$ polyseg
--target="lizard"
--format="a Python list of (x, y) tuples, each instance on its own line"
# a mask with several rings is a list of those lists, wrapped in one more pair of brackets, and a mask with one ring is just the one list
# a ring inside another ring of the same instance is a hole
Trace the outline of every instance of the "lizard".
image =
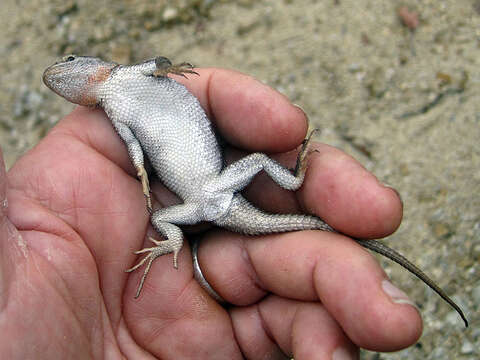
[[(308, 148), (313, 132), (305, 139), (298, 154), (294, 173), (263, 153), (252, 153), (229, 165), (225, 165), (219, 139), (210, 120), (196, 97), (184, 86), (167, 75), (198, 74), (190, 63), (173, 64), (169, 59), (161, 56), (131, 65), (122, 65), (95, 57), (69, 55), (44, 70), (43, 81), (47, 87), (70, 102), (81, 105), (101, 107), (106, 113), (119, 137), (123, 140), (141, 183), (152, 225), (164, 240), (149, 239), (156, 246), (139, 250), (134, 253), (147, 255), (126, 272), (131, 272), (146, 265), (134, 298), (138, 298), (154, 260), (160, 256), (173, 253), (173, 267), (178, 268), (177, 258), (183, 244), (181, 225), (191, 225), (206, 221), (228, 230), (248, 235), (255, 235), (304, 230), (318, 230), (338, 232), (317, 216), (303, 214), (274, 214), (265, 212), (257, 208), (242, 196), (241, 192), (259, 172), (264, 171), (277, 184), (285, 189), (295, 191), (301, 187), (306, 173)], [(402, 266), (420, 279), (456, 310), (468, 328), (468, 321), (461, 308), (426, 274), (404, 256), (377, 240), (352, 238), (360, 245), (388, 258)], [(153, 211), (148, 175), (144, 166), (147, 157), (156, 175), (166, 187), (179, 196), (183, 203)]]

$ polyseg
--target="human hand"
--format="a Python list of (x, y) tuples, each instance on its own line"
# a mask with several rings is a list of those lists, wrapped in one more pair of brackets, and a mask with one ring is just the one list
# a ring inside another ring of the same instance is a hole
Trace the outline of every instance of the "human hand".
[[(204, 275), (213, 288), (232, 305), (224, 309), (210, 298), (193, 279), (190, 252), (186, 242), (179, 256), (179, 271), (172, 267), (171, 254), (155, 260), (139, 299), (133, 299), (142, 272), (126, 274), (125, 270), (138, 260), (131, 252), (142, 248), (147, 234), (159, 238), (150, 226), (141, 187), (124, 147), (103, 111), (79, 107), (57, 125), (41, 143), (18, 161), (8, 174), (0, 173), (0, 201), (7, 195), (9, 208), (3, 208), (0, 235), (2, 247), (0, 269), (2, 321), (0, 325), (2, 354), (9, 358), (136, 358), (189, 359), (286, 358), (294, 354), (295, 359), (330, 358), (334, 352), (356, 358), (359, 346), (380, 351), (397, 350), (413, 343), (421, 334), (421, 320), (414, 307), (397, 303), (384, 292), (386, 276), (372, 256), (355, 242), (342, 235), (316, 231), (295, 232), (258, 237), (248, 237), (218, 229), (209, 230), (203, 236), (198, 255)], [(275, 212), (304, 212), (316, 214), (342, 233), (361, 238), (383, 237), (394, 231), (401, 221), (402, 206), (395, 192), (381, 184), (352, 158), (329, 146), (317, 145), (318, 152), (311, 153), (304, 186), (296, 193), (285, 191), (262, 175), (246, 190), (246, 196), (263, 209)], [(305, 115), (276, 92), (244, 75), (224, 70), (202, 69), (198, 78), (181, 79), (199, 99), (221, 134), (232, 145), (250, 151), (281, 152), (295, 149), (306, 135)], [(160, 205), (170, 205), (175, 198), (153, 179), (151, 186)], [(295, 165), (295, 154), (291, 152), (277, 158), (288, 166)], [(228, 150), (227, 159), (240, 156), (237, 150)]]

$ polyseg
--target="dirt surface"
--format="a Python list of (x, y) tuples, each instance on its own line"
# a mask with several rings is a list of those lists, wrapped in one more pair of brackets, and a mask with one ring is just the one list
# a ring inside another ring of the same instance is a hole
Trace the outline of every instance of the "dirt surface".
[(465, 330), (460, 319), (438, 296), (397, 266), (384, 263), (393, 280), (415, 300), (422, 312), (425, 323), (424, 334), (416, 345), (399, 353), (386, 354), (362, 353), (363, 359), (475, 359), (479, 358), (480, 248), (480, 93), (479, 89), (480, 47), (480, 1), (455, 0), (393, 1), (353, 0), (297, 1), (134, 1), (125, 2), (38, 0), (23, 1), (1, 0), (0, 13), (3, 35), (0, 39), (2, 70), (0, 86), (0, 140), (8, 165), (40, 139), (72, 106), (45, 88), (41, 81), (42, 70), (66, 53), (95, 55), (125, 63), (163, 55), (177, 62), (189, 61), (198, 65), (232, 68), (253, 75), (285, 94), (309, 114), (312, 126), (322, 128), (319, 140), (341, 148), (354, 156), (383, 181), (395, 187), (401, 193), (405, 207), (404, 221), (399, 231), (388, 239), (388, 243), (405, 254), (439, 282), (466, 311), (472, 326)]

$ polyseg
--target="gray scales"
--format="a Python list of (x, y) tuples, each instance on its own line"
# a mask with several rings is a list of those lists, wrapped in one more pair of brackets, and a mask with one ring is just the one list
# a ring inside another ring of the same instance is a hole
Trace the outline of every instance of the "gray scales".
[[(282, 188), (295, 191), (302, 186), (306, 170), (306, 160), (309, 138), (305, 140), (297, 159), (297, 165), (294, 174), (263, 153), (253, 153), (229, 165), (224, 165), (221, 148), (211, 123), (197, 99), (183, 85), (168, 77), (169, 73), (182, 75), (186, 73), (197, 74), (189, 63), (174, 65), (165, 57), (159, 57), (133, 65), (122, 65), (92, 57), (69, 55), (45, 70), (43, 77), (44, 83), (57, 94), (76, 104), (103, 107), (118, 134), (126, 145), (131, 160), (141, 181), (152, 225), (165, 240), (150, 239), (156, 246), (137, 251), (136, 254), (147, 254), (139, 263), (126, 271), (134, 271), (146, 263), (146, 267), (136, 293), (138, 297), (153, 261), (159, 256), (173, 253), (173, 266), (177, 268), (177, 257), (183, 245), (183, 233), (179, 226), (206, 221), (235, 232), (251, 235), (255, 235), (314, 229), (335, 232), (333, 228), (317, 217), (309, 215), (285, 214), (269, 214), (250, 204), (240, 193), (260, 171), (264, 171)], [(457, 311), (468, 327), (468, 321), (459, 306), (432, 280), (422, 271), (399, 253), (376, 240), (353, 239), (359, 244), (396, 262), (418, 277), (438, 294)], [(162, 183), (182, 199), (184, 203), (152, 211), (148, 176), (143, 165), (145, 154)]]

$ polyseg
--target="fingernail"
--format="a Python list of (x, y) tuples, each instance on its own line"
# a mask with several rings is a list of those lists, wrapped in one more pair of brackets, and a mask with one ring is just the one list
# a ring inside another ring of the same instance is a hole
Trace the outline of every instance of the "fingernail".
[(382, 287), (385, 293), (391, 298), (394, 303), (401, 304), (408, 304), (414, 306), (416, 309), (417, 307), (410, 299), (406, 293), (394, 286), (391, 282), (387, 280), (383, 280), (382, 283)]
[(332, 360), (352, 360), (357, 359), (357, 357), (349, 352), (348, 350), (342, 347), (339, 347), (333, 352), (332, 356)]

